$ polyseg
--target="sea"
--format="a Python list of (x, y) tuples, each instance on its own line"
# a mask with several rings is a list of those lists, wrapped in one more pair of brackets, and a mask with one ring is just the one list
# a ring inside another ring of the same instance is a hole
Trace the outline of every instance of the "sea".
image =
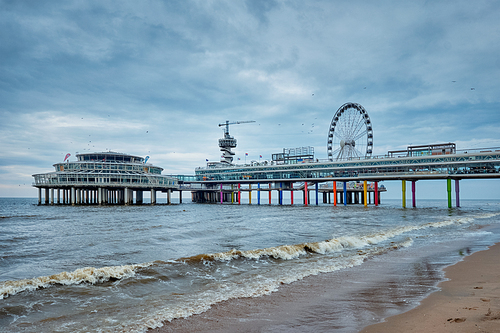
[[(293, 291), (294, 283), (314, 276), (353, 271), (371, 273), (375, 265), (379, 271), (376, 279), (384, 279), (384, 266), (389, 271), (399, 261), (397, 293), (404, 301), (394, 305), (391, 313), (361, 310), (370, 312), (370, 321), (350, 320), (328, 316), (328, 327), (337, 327), (339, 332), (357, 332), (365, 325), (382, 320), (381, 316), (395, 313), (416, 305), (445, 278), (442, 269), (477, 251), (485, 249), (500, 240), (500, 200), (462, 200), (460, 208), (449, 208), (444, 200), (418, 200), (416, 208), (402, 208), (400, 200), (383, 200), (380, 206), (318, 204), (314, 205), (241, 204), (198, 204), (194, 203), (118, 206), (37, 205), (37, 198), (0, 198), (0, 332), (144, 332), (149, 328), (160, 327), (177, 318), (184, 318), (205, 312), (216, 304), (227, 300), (252, 297), (260, 298), (280, 290), (284, 286)], [(357, 309), (358, 298), (344, 298), (331, 304), (341, 314), (343, 309)], [(325, 319), (324, 315), (310, 318), (311, 324)]]

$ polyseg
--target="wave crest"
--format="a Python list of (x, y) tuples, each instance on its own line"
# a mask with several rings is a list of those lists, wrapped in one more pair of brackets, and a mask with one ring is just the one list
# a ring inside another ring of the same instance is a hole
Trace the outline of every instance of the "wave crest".
[(88, 267), (78, 269), (72, 272), (62, 272), (57, 274), (30, 279), (26, 279), (14, 281), (6, 281), (0, 283), (0, 300), (10, 295), (14, 295), (20, 292), (45, 288), (58, 284), (63, 285), (74, 285), (82, 283), (88, 283), (92, 284), (101, 283), (113, 279), (121, 279), (130, 277), (135, 275), (135, 269), (148, 266), (147, 265), (131, 265), (107, 267), (100, 268)]

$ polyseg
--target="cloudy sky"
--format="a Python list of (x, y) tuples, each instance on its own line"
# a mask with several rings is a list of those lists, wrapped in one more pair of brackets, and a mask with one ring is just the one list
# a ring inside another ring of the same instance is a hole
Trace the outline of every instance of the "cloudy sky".
[[(238, 141), (235, 157), (257, 159), (261, 154), (266, 159), (285, 148), (313, 146), (318, 159), (327, 158), (326, 141), (332, 116), (344, 102), (358, 102), (367, 110), (373, 123), (375, 155), (417, 144), (456, 142), (459, 149), (500, 147), (500, 3), (495, 1), (290, 1), (283, 0), (171, 1), (0, 1), (0, 196), (36, 196), (31, 174), (53, 171), (52, 164), (61, 161), (67, 153), (88, 152), (111, 150), (150, 157), (150, 162), (165, 169), (164, 174), (193, 174), (195, 168), (220, 157), (217, 141), (223, 133), (218, 124), (227, 121), (255, 120), (255, 123), (235, 125), (229, 129)], [(500, 197), (498, 182), (477, 183), (492, 193), (481, 197)], [(391, 191), (399, 198), (400, 183)]]

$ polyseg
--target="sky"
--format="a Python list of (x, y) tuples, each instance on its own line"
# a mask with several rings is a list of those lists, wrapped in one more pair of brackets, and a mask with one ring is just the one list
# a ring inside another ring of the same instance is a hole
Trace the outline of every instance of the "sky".
[[(251, 160), (267, 159), (286, 148), (313, 146), (317, 159), (327, 158), (327, 138), (331, 120), (338, 108), (346, 102), (360, 103), (367, 111), (373, 124), (374, 156), (412, 145), (455, 142), (458, 149), (500, 147), (500, 1), (289, 1), (285, 0), (115, 1), (0, 1), (0, 197), (36, 197), (37, 191), (32, 186), (33, 174), (54, 171), (53, 164), (62, 161), (68, 152), (74, 161), (76, 153), (114, 151), (150, 157), (149, 162), (164, 168), (163, 174), (194, 174), (195, 168), (220, 159), (218, 140), (224, 134), (219, 124), (227, 121), (256, 121), (230, 126), (230, 133), (237, 139), (236, 158)], [(461, 181), (464, 198), (500, 198), (500, 180), (488, 181)], [(418, 182), (418, 195), (423, 198), (446, 198), (446, 182)], [(387, 181), (388, 197), (400, 198), (401, 184)]]

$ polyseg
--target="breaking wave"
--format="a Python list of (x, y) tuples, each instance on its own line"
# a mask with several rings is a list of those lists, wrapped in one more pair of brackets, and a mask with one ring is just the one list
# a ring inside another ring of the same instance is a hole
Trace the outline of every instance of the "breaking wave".
[(25, 279), (14, 281), (10, 281), (0, 282), (0, 300), (10, 295), (14, 295), (20, 292), (34, 290), (42, 288), (46, 288), (55, 285), (74, 285), (82, 283), (86, 283), (95, 284), (104, 282), (113, 279), (121, 279), (133, 276), (135, 275), (135, 269), (145, 267), (149, 264), (145, 264), (141, 265), (131, 265), (108, 267), (98, 268), (88, 267), (78, 269), (72, 272), (62, 272), (57, 274), (29, 279)]

